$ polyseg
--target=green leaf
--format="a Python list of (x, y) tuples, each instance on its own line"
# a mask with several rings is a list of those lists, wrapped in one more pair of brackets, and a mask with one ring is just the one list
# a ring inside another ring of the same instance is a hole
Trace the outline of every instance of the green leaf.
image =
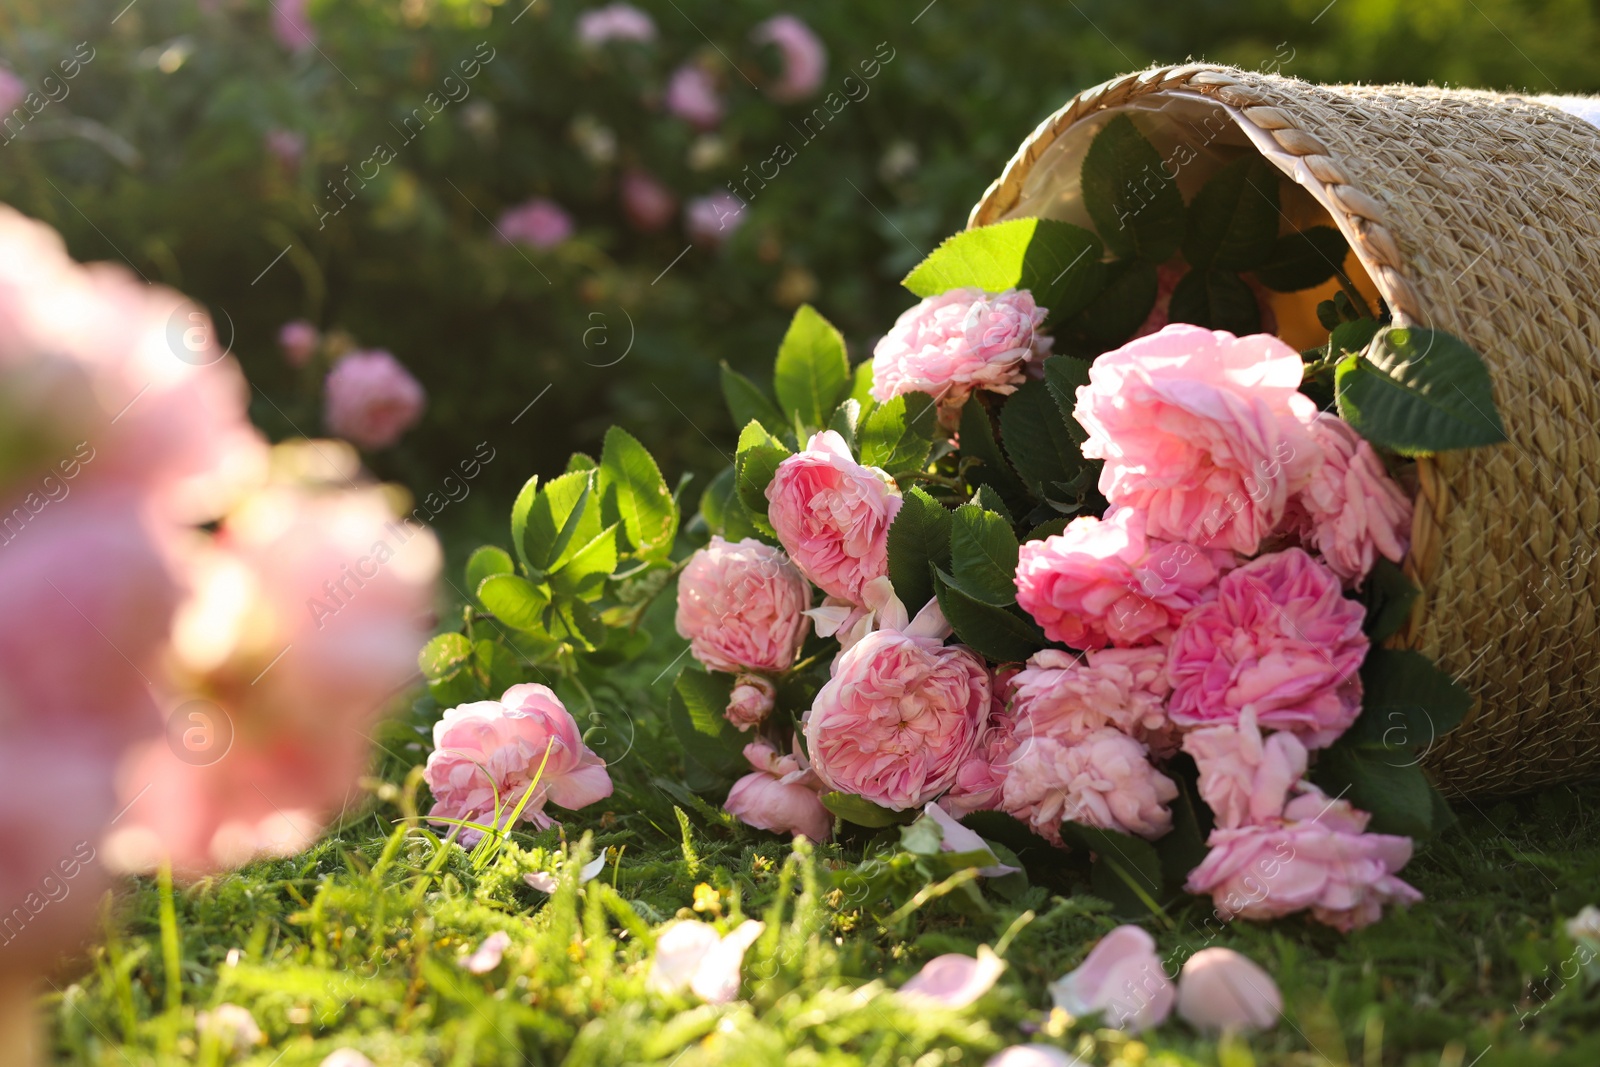
[(476, 590), (484, 579), (496, 574), (507, 574), (515, 572), (515, 565), (510, 555), (497, 546), (482, 546), (473, 552), (465, 567), (466, 590)]
[(1056, 321), (1063, 321), (1085, 308), (1104, 284), (1103, 248), (1100, 239), (1086, 229), (1060, 221), (1025, 217), (961, 232), (947, 239), (903, 280), (904, 286), (923, 299), (960, 287), (973, 287), (992, 294), (1009, 289), (1028, 289), (1039, 307), (1047, 308)]
[(1214, 268), (1203, 270), (1197, 268), (1191, 270), (1180, 279), (1174, 289), (1169, 307), (1169, 321), (1192, 324), (1215, 330), (1226, 330), (1240, 336), (1258, 333), (1261, 325), (1260, 310), (1255, 293), (1237, 273), (1226, 269)]
[(1348, 244), (1337, 230), (1328, 226), (1317, 226), (1277, 238), (1266, 260), (1254, 269), (1255, 277), (1265, 288), (1280, 292), (1295, 292), (1319, 286), (1337, 274), (1344, 264), (1348, 251)]
[(828, 421), (826, 428), (840, 435), (852, 453), (856, 451), (856, 429), (861, 416), (862, 407), (859, 401), (846, 397), (833, 412)]
[(762, 389), (747, 377), (735, 370), (725, 360), (720, 363), (721, 388), (735, 426), (743, 427), (753, 420), (758, 421), (774, 435), (780, 437), (788, 428), (786, 421), (777, 406)]
[(1014, 513), (1026, 510), (1023, 506), (1029, 501), (1027, 487), (1009, 465), (995, 441), (988, 414), (975, 397), (969, 399), (962, 409), (959, 429), (963, 460), (977, 460), (979, 465), (967, 471), (967, 480), (973, 486), (992, 485)]
[(1008, 522), (1002, 517), (973, 504), (967, 504), (955, 510), (951, 536), (951, 570), (954, 584), (970, 598), (991, 606), (1003, 607), (1016, 603), (1015, 575), (1019, 554), (1019, 546)]
[(608, 524), (620, 523), (627, 540), (637, 555), (647, 559), (664, 559), (671, 551), (678, 527), (678, 510), (668, 486), (652, 456), (640, 442), (620, 427), (613, 426), (606, 432), (599, 470), (599, 485), (602, 520)]
[(564, 554), (588, 543), (601, 529), (600, 508), (590, 506), (596, 474), (591, 471), (577, 471), (565, 474), (550, 482), (537, 492), (527, 513), (522, 542), (530, 576), (539, 578), (560, 563)]
[(765, 491), (781, 462), (792, 453), (757, 422), (751, 421), (740, 435), (736, 460), (736, 485), (739, 499), (759, 527), (765, 524), (768, 507)]
[(921, 488), (912, 487), (904, 493), (902, 506), (892, 522), (887, 537), (888, 573), (896, 595), (913, 615), (934, 597), (933, 568), (950, 566), (953, 513), (934, 500)]
[(473, 654), (472, 644), (464, 635), (457, 633), (445, 633), (434, 636), (418, 655), (419, 668), (428, 680), (436, 680), (448, 677), (470, 662)]
[(1069, 516), (1061, 516), (1061, 517), (1042, 523), (1030, 530), (1024, 539), (1024, 543), (1033, 541), (1044, 540), (1052, 536), (1057, 536), (1064, 532), (1067, 526), (1073, 519)]
[(1349, 356), (1337, 365), (1335, 384), (1339, 414), (1374, 445), (1408, 456), (1500, 443), (1507, 439), (1493, 396), (1490, 376), (1478, 353), (1461, 340), (1439, 329), (1389, 327), (1379, 331), (1363, 354)]
[(1164, 770), (1180, 792), (1169, 805), (1173, 818), (1171, 830), (1153, 843), (1161, 863), (1164, 882), (1168, 887), (1181, 888), (1189, 875), (1204, 859), (1207, 853), (1207, 837), (1214, 822), (1208, 810), (1196, 794), (1193, 763), (1191, 758), (1181, 772), (1176, 766), (1168, 765)]
[(669, 725), (689, 756), (703, 767), (722, 777), (734, 777), (749, 770), (741, 750), (747, 738), (727, 721), (725, 712), (733, 683), (732, 675), (706, 673), (691, 666), (679, 675), (669, 699)]
[(880, 806), (855, 795), (834, 791), (823, 794), (820, 798), (823, 804), (830, 812), (847, 822), (870, 828), (879, 828), (912, 822), (917, 817), (918, 811), (897, 812)]
[(534, 475), (524, 484), (515, 499), (511, 514), (511, 531), (513, 548), (525, 569), (529, 564), (524, 545), (527, 520), (538, 491), (539, 479), (538, 475)]
[(1033, 623), (1020, 617), (1011, 610), (982, 603), (959, 590), (950, 575), (938, 569), (935, 582), (936, 595), (941, 609), (961, 642), (989, 660), (999, 663), (1021, 662), (1048, 644), (1044, 635)]
[(1363, 318), (1352, 321), (1342, 322), (1331, 331), (1327, 350), (1334, 354), (1359, 353), (1365, 350), (1382, 327), (1377, 320), (1370, 318)]
[(487, 682), (487, 691), (497, 697), (523, 680), (523, 668), (516, 655), (503, 645), (495, 641), (482, 639), (474, 643), (474, 661), (479, 673)]
[(1043, 364), (1045, 380), (1051, 394), (1056, 401), (1061, 418), (1073, 440), (1080, 448), (1089, 435), (1074, 416), (1077, 388), (1089, 385), (1091, 364), (1090, 360), (1068, 355), (1057, 355), (1046, 359)]
[(1015, 525), (1014, 517), (992, 486), (982, 485), (974, 493), (970, 502), (987, 511), (1000, 515), (1010, 527)]
[(1155, 264), (1141, 260), (1131, 260), (1111, 264), (1108, 269), (1107, 284), (1092, 305), (1084, 311), (1077, 321), (1090, 338), (1104, 346), (1120, 345), (1131, 337), (1148, 318), (1155, 305), (1159, 286), (1158, 271)]
[(736, 468), (732, 466), (726, 468), (713, 479), (700, 498), (699, 509), (711, 533), (722, 536), (725, 540), (734, 541), (759, 536), (760, 532), (737, 495)]
[(1264, 263), (1273, 251), (1281, 215), (1279, 208), (1279, 171), (1253, 151), (1217, 171), (1198, 192), (1188, 207), (1187, 228), (1183, 244), (1184, 257), (1193, 269), (1206, 269), (1214, 266), (1234, 270), (1250, 269)]
[(1091, 872), (1091, 886), (1096, 894), (1107, 900), (1123, 915), (1140, 915), (1147, 911), (1158, 912), (1163, 880), (1162, 860), (1151, 842), (1134, 836), (1068, 821), (1061, 825), (1061, 835), (1064, 842), (1095, 853), (1096, 859)]
[(857, 365), (852, 372), (852, 382), (849, 397), (861, 403), (864, 409), (875, 401), (872, 395), (872, 388), (874, 381), (872, 359), (868, 358)]
[(1042, 500), (1060, 496), (1053, 488), (1057, 483), (1068, 482), (1082, 470), (1086, 462), (1071, 428), (1079, 425), (1064, 419), (1047, 383), (1039, 380), (1031, 380), (1022, 384), (1007, 400), (1000, 417), (1002, 437), (1007, 454), (1034, 496)]
[(515, 629), (535, 633), (543, 633), (542, 613), (550, 602), (550, 592), (545, 586), (537, 586), (518, 575), (500, 574), (487, 577), (478, 588), (477, 595), (486, 608), (502, 622)]
[(588, 604), (580, 600), (568, 599), (559, 603), (556, 614), (559, 627), (568, 638), (576, 642), (585, 652), (594, 652), (606, 643), (608, 630)]
[(579, 452), (574, 452), (569, 457), (564, 473), (568, 473), (595, 470), (598, 465), (594, 459), (585, 453)]
[(1417, 651), (1375, 648), (1370, 650), (1361, 670), (1363, 689), (1362, 714), (1341, 739), (1353, 744), (1426, 751), (1442, 736), (1457, 727), (1472, 707), (1473, 697), (1427, 657)]
[(1420, 594), (1420, 590), (1406, 576), (1400, 566), (1380, 556), (1365, 581), (1365, 588), (1361, 591), (1360, 600), (1366, 607), (1364, 630), (1374, 644), (1381, 642), (1400, 630), (1409, 618), (1413, 603)]
[(1373, 816), (1368, 831), (1424, 838), (1432, 833), (1434, 804), (1432, 787), (1418, 765), (1383, 747), (1338, 744), (1319, 753), (1312, 780), (1331, 797), (1338, 796)]
[(1177, 250), (1185, 232), (1185, 203), (1176, 183), (1165, 175), (1163, 159), (1151, 143), (1142, 136), (1126, 113), (1114, 117), (1095, 137), (1084, 158), (1081, 173), (1082, 196), (1100, 237), (1118, 259), (1140, 258), (1152, 265), (1164, 262)]
[(922, 392), (895, 396), (885, 403), (870, 405), (861, 419), (856, 437), (861, 464), (883, 469), (892, 476), (918, 471), (925, 465), (931, 452), (937, 421), (933, 399)]
[(775, 368), (775, 391), (780, 405), (794, 423), (801, 438), (809, 431), (823, 427), (829, 416), (850, 391), (851, 379), (845, 345), (841, 334), (810, 305), (802, 305), (796, 313), (780, 346)]
[(607, 578), (617, 569), (619, 558), (617, 540), (620, 525), (614, 523), (603, 530), (589, 543), (571, 555), (569, 559), (549, 574), (550, 586), (556, 595), (576, 597), (589, 602), (600, 598)]

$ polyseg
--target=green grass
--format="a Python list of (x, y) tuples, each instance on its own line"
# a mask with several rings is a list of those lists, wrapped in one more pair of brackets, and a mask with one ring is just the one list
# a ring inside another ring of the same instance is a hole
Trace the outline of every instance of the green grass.
[[(1016, 1040), (1051, 1040), (1093, 1064), (1400, 1064), (1433, 1067), (1600, 1063), (1600, 1003), (1561, 922), (1600, 896), (1600, 787), (1561, 787), (1511, 802), (1458, 803), (1461, 823), (1421, 852), (1404, 873), (1428, 899), (1348, 937), (1301, 919), (1217, 928), (1203, 902), (1186, 902), (1147, 922), (1163, 953), (1179, 960), (1209, 943), (1232, 946), (1264, 965), (1284, 990), (1287, 1017), (1271, 1034), (1210, 1042), (1175, 1019), (1137, 1040), (1050, 1012), (1046, 984), (1075, 965), (1118, 918), (1068, 875), (1003, 896), (996, 885), (974, 891), (963, 874), (934, 884), (914, 856), (895, 850), (893, 834), (804, 848), (740, 825), (682, 786), (676, 746), (658, 717), (668, 682), (651, 683), (658, 663), (639, 664), (594, 698), (604, 708), (627, 709), (635, 727), (614, 767), (617, 795), (567, 819), (564, 829), (521, 835), (477, 868), (465, 850), (442, 843), (415, 818), (424, 711), (385, 728), (385, 755), (366, 807), (306, 853), (165, 893), (155, 879), (133, 882), (113, 904), (103, 939), (47, 1003), (58, 1062), (122, 1067), (185, 1064), (314, 1067), (332, 1050), (350, 1045), (389, 1065), (656, 1064), (976, 1064)], [(722, 1008), (648, 992), (644, 986), (654, 929), (700, 901), (702, 919), (765, 918), (768, 929), (747, 956), (742, 1000)], [(887, 994), (934, 954), (997, 945), (1010, 966), (997, 988), (965, 1012), (914, 1009)], [(228, 1001), (250, 1009), (267, 1040), (234, 1059), (196, 1032), (195, 1014)], [(565, 879), (551, 898), (523, 884), (522, 873), (543, 868), (566, 846), (572, 865), (604, 848), (610, 860), (601, 876), (582, 888)], [(475, 977), (458, 960), (492, 932), (504, 930), (513, 941), (499, 969)]]

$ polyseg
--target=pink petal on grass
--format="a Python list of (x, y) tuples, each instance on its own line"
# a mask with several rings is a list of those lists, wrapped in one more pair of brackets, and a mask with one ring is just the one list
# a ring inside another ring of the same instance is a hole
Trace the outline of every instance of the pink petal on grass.
[[(554, 894), (558, 884), (556, 875), (550, 872), (540, 871), (524, 874), (524, 880), (529, 886), (547, 894)], [(604, 853), (583, 866), (579, 874), (579, 885), (584, 884), (596, 877), (604, 868), (606, 861)]]
[(899, 989), (901, 995), (951, 1009), (963, 1008), (975, 1002), (994, 986), (1006, 965), (988, 946), (979, 946), (976, 958), (958, 954), (945, 954), (931, 960), (911, 979)]
[(460, 963), (463, 968), (473, 974), (483, 974), (493, 970), (501, 963), (504, 952), (512, 943), (509, 935), (502, 931), (497, 931), (486, 938), (473, 953)]

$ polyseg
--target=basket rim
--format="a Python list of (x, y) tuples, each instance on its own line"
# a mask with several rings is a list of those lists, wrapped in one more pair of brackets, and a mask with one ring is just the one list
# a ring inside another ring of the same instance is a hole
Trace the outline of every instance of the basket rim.
[[(1383, 203), (1353, 182), (1323, 142), (1302, 127), (1293, 116), (1273, 102), (1270, 90), (1272, 81), (1305, 85), (1304, 80), (1250, 72), (1222, 64), (1184, 63), (1122, 75), (1081, 92), (1034, 128), (970, 212), (967, 229), (993, 223), (1018, 204), (1026, 177), (1045, 150), (1072, 127), (1099, 112), (1121, 106), (1138, 97), (1156, 93), (1182, 91), (1201, 94), (1227, 106), (1235, 122), (1248, 123), (1273, 140), (1285, 154), (1304, 164), (1357, 256), (1401, 324), (1427, 325), (1432, 319), (1410, 275), (1410, 269), (1390, 229)], [(1408, 578), (1424, 589), (1439, 564), (1450, 493), (1437, 456), (1416, 458), (1417, 478), (1410, 547), (1402, 566)], [(1390, 641), (1405, 645), (1423, 620), (1426, 597), (1417, 597), (1406, 626)], [(1282, 163), (1267, 156), (1282, 171)]]

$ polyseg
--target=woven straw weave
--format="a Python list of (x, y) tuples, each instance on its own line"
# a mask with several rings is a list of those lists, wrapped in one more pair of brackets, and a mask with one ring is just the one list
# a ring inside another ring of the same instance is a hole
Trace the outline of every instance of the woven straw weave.
[(1269, 159), (1317, 194), (1402, 324), (1436, 325), (1466, 339), (1485, 357), (1511, 443), (1420, 461), (1412, 550), (1405, 567), (1424, 592), (1398, 643), (1430, 654), (1478, 698), (1463, 727), (1431, 746), (1424, 763), (1452, 793), (1507, 793), (1580, 776), (1600, 766), (1600, 235), (1600, 130), (1551, 106), (1496, 93), (1401, 86), (1328, 86), (1212, 65), (1190, 64), (1127, 75), (1082, 93), (1037, 128), (973, 210), (969, 226), (998, 221), (1017, 205), (1027, 173), (1047, 147), (1080, 120), (1151, 94), (1199, 95), (1222, 104)]

